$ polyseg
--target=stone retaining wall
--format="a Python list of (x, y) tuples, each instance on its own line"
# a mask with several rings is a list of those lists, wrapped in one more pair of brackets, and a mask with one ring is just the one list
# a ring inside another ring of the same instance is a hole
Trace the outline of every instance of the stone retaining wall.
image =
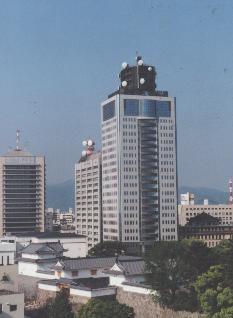
[(129, 306), (134, 308), (135, 316), (135, 318), (200, 318), (204, 316), (198, 313), (180, 312), (175, 312), (171, 310), (167, 309), (161, 308), (158, 304), (154, 303), (150, 295), (145, 295), (123, 291), (121, 288), (118, 288), (117, 291), (116, 299), (121, 303), (127, 304)]

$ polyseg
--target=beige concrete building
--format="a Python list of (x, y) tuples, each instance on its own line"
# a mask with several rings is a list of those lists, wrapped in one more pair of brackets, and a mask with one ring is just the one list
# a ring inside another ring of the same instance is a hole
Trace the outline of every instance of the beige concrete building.
[(30, 231), (43, 231), (44, 229), (45, 192), (45, 160), (44, 156), (35, 156), (23, 150), (17, 148), (0, 157), (0, 236), (10, 233), (15, 234)]
[(101, 180), (102, 182), (101, 173), (101, 153), (99, 152), (97, 153), (91, 153), (87, 155), (82, 156), (79, 162), (75, 166), (75, 208), (77, 227), (77, 233), (79, 234), (86, 235), (88, 239), (88, 249), (89, 249), (101, 241), (102, 229), (102, 213)]
[[(204, 212), (214, 217), (220, 218), (221, 220), (221, 225), (233, 225), (233, 205), (225, 204), (208, 204), (208, 200), (206, 199), (204, 200), (204, 204), (195, 204), (194, 201), (194, 195), (192, 195), (192, 203), (188, 204), (180, 204), (178, 207), (178, 211), (179, 223), (180, 225), (184, 225), (192, 218)], [(181, 199), (183, 195), (181, 195)]]

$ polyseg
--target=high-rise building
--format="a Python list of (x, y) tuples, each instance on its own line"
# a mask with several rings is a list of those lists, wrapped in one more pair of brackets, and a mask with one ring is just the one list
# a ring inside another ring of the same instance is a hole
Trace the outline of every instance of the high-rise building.
[(102, 196), (103, 218), (103, 240), (118, 240), (131, 243), (139, 243), (143, 245), (150, 245), (159, 240), (177, 240), (177, 182), (176, 137), (176, 106), (174, 97), (169, 97), (167, 91), (157, 91), (155, 83), (156, 72), (153, 66), (145, 64), (140, 56), (137, 56), (135, 66), (130, 66), (126, 63), (121, 64), (123, 69), (120, 73), (121, 84), (118, 90), (113, 93), (101, 104), (102, 128)]
[(9, 152), (5, 155), (0, 157), (0, 236), (7, 234), (5, 233), (10, 233), (14, 234), (31, 231), (44, 231), (45, 190), (45, 158), (42, 156), (34, 156), (28, 152), (21, 149), (17, 145), (16, 149)]
[(91, 248), (102, 240), (102, 193), (101, 162), (101, 152), (94, 152), (94, 142), (90, 139), (82, 143), (87, 148), (82, 153), (81, 159), (79, 161), (75, 166), (75, 206), (77, 229), (78, 234), (86, 235), (88, 240), (88, 249)]

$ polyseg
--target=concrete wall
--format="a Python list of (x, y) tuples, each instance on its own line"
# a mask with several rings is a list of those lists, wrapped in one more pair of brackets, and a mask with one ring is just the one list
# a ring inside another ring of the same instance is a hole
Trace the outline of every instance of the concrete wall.
[[(49, 266), (47, 264), (47, 268), (46, 266), (39, 266), (35, 263), (29, 263), (20, 261), (18, 264), (18, 274), (23, 275), (30, 277), (37, 277), (41, 279), (54, 279), (56, 275), (44, 273), (38, 273), (37, 270), (51, 270)], [(51, 266), (54, 264), (48, 264)]]
[[(1, 295), (0, 298), (0, 302), (2, 305), (2, 313), (0, 314), (1, 318), (24, 318), (24, 294), (11, 294), (7, 295)], [(15, 311), (10, 311), (10, 305), (16, 305), (17, 307)]]
[[(93, 270), (97, 269), (96, 275), (92, 275), (91, 273), (91, 269), (84, 269), (78, 270), (78, 275), (76, 276), (72, 276), (72, 272), (68, 271), (62, 271), (60, 277), (65, 278), (73, 279), (80, 278), (87, 278), (91, 277), (95, 278), (102, 277), (108, 277), (108, 275), (103, 273), (103, 268), (99, 269), (93, 268)], [(58, 273), (55, 273), (55, 278), (57, 278), (59, 277)]]
[[(4, 289), (16, 292), (22, 292), (25, 294), (25, 298), (31, 298), (36, 296), (37, 292), (37, 283), (42, 279), (40, 278), (32, 277), (21, 275), (18, 274), (18, 271), (17, 264), (13, 265), (3, 266), (0, 266), (0, 289)], [(9, 281), (5, 282), (1, 281), (2, 277), (5, 273), (9, 278)]]
[(198, 318), (203, 317), (202, 315), (198, 313), (180, 312), (175, 312), (171, 310), (162, 308), (157, 304), (152, 301), (151, 295), (145, 295), (123, 291), (120, 287), (117, 290), (117, 294), (116, 299), (121, 303), (127, 304), (129, 306), (133, 307), (135, 312), (135, 318), (191, 318)]

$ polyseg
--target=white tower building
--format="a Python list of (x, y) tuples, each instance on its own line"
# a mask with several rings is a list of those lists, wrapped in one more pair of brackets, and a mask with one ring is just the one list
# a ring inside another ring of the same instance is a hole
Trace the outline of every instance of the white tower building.
[(81, 159), (79, 161), (75, 166), (75, 206), (77, 229), (78, 234), (86, 235), (88, 239), (88, 249), (91, 248), (102, 240), (102, 198), (101, 189), (102, 185), (101, 172), (101, 152), (94, 153), (94, 142), (90, 139), (82, 143), (86, 149), (82, 153)]
[(135, 66), (130, 66), (126, 63), (122, 64), (123, 69), (120, 74), (121, 85), (117, 91), (110, 95), (101, 105), (102, 127), (102, 195), (103, 217), (103, 240), (118, 240), (125, 242), (150, 245), (159, 240), (177, 240), (177, 183), (176, 140), (176, 106), (174, 97), (169, 97), (167, 92), (156, 91), (155, 80), (156, 72), (153, 66), (145, 65), (141, 57), (137, 57)]

